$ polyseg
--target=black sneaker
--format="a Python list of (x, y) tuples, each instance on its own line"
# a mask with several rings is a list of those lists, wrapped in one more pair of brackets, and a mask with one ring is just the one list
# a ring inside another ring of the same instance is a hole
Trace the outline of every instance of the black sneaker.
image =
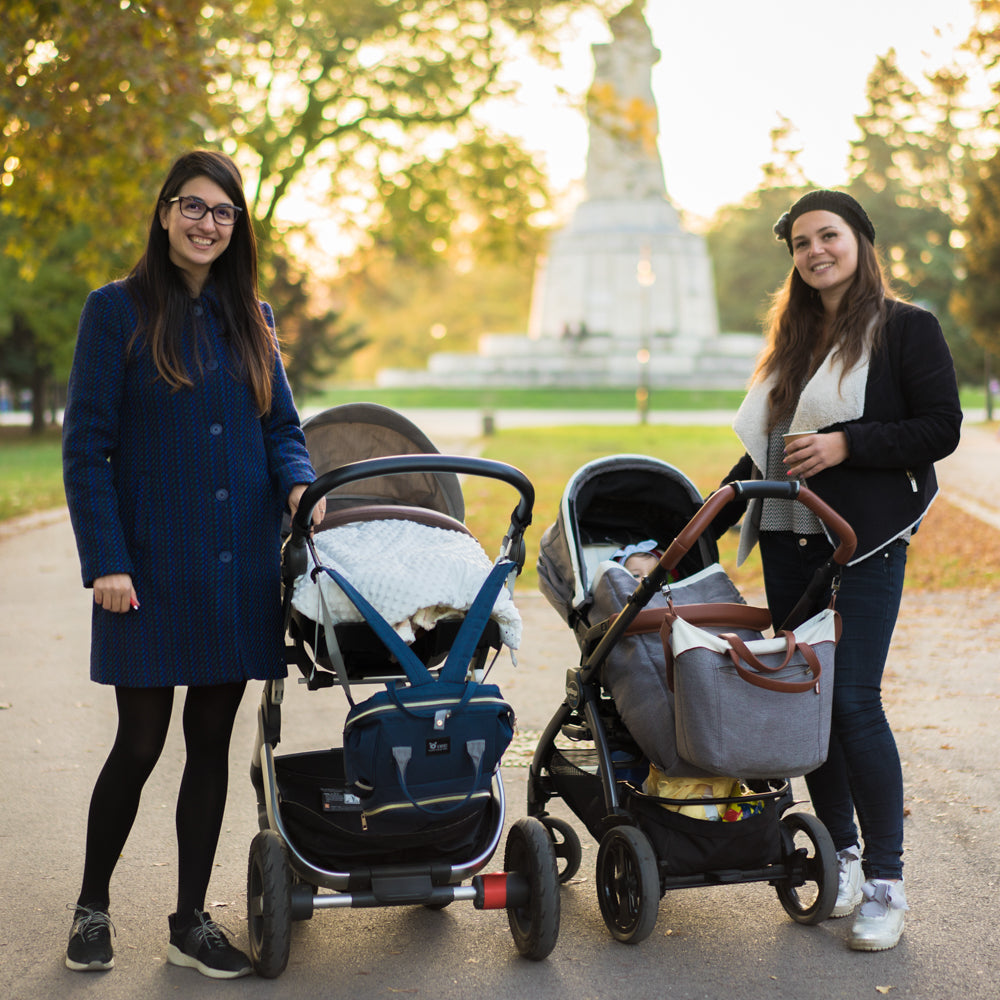
[(113, 929), (107, 910), (99, 906), (86, 907), (77, 905), (66, 954), (65, 964), (70, 969), (77, 971), (101, 971), (113, 969), (114, 963), (111, 936)]
[(178, 966), (194, 968), (206, 976), (217, 979), (232, 979), (247, 975), (253, 970), (250, 961), (246, 955), (230, 944), (221, 929), (214, 923), (206, 912), (194, 911), (192, 922), (182, 925), (176, 913), (169, 916), (170, 940), (167, 956), (168, 962)]

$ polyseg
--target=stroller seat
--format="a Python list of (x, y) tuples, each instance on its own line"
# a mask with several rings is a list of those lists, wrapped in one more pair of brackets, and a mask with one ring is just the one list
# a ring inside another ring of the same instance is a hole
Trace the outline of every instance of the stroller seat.
[[(439, 667), (448, 654), (467, 610), (492, 566), (490, 560), (466, 525), (444, 513), (414, 506), (390, 504), (365, 504), (332, 511), (326, 516), (313, 540), (324, 561), (336, 565), (347, 579), (364, 594), (428, 668)], [(325, 632), (332, 626), (348, 680), (368, 683), (405, 678), (405, 673), (366, 619), (333, 581), (323, 574), (304, 573), (293, 583), (289, 621), (290, 653), (311, 686), (332, 686), (335, 670)], [(478, 663), (505, 644), (516, 649), (520, 639), (520, 617), (506, 589), (502, 591), (474, 652)]]

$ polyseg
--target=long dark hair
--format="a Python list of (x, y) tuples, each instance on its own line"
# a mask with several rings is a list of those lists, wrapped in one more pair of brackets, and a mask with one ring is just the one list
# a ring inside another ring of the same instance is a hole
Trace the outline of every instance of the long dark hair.
[(775, 380), (769, 394), (770, 409), (768, 431), (793, 412), (803, 385), (819, 368), (832, 351), (841, 362), (842, 376), (851, 370), (869, 348), (873, 353), (880, 344), (887, 302), (894, 298), (876, 248), (870, 241), (851, 226), (858, 244), (858, 264), (853, 280), (843, 295), (832, 323), (826, 329), (823, 305), (819, 292), (807, 285), (793, 266), (783, 285), (774, 293), (765, 323), (766, 344), (755, 369), (753, 381), (774, 375)]
[(212, 264), (211, 273), (225, 328), (261, 416), (269, 412), (271, 404), (273, 368), (278, 350), (276, 339), (266, 322), (259, 302), (257, 247), (238, 168), (227, 155), (212, 150), (196, 150), (180, 156), (172, 166), (159, 193), (153, 213), (146, 249), (128, 276), (127, 285), (139, 304), (140, 321), (131, 344), (143, 337), (160, 377), (175, 391), (194, 384), (181, 355), (181, 338), (190, 296), (181, 272), (169, 259), (169, 236), (160, 219), (160, 207), (178, 194), (183, 185), (194, 177), (205, 177), (217, 184), (240, 211), (226, 250)]

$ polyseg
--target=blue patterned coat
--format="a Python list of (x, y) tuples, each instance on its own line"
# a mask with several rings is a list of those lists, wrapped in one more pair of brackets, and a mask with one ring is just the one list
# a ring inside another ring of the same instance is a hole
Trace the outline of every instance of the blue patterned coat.
[[(126, 352), (138, 315), (123, 283), (113, 283), (91, 293), (82, 314), (71, 374), (63, 434), (64, 482), (86, 588), (101, 575), (131, 573), (140, 608), (124, 614), (93, 607), (91, 678), (101, 683), (140, 687), (210, 684), (285, 676), (280, 596), (280, 519), (291, 487), (315, 479), (280, 358), (274, 369), (272, 410), (260, 419), (248, 386), (233, 376), (235, 361), (222, 330), (219, 306), (210, 286), (193, 302), (185, 322), (185, 360), (195, 386), (172, 391), (157, 374), (148, 351), (140, 345)], [(200, 376), (192, 349), (197, 338), (202, 369)], [(263, 306), (268, 323), (274, 327), (270, 307)]]

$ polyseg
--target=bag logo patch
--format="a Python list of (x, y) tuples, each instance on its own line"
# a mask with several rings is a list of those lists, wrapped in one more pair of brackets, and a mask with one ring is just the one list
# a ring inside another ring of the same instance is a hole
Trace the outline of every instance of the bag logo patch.
[(425, 739), (425, 751), (428, 756), (441, 755), (450, 753), (450, 737), (446, 736), (436, 736)]

